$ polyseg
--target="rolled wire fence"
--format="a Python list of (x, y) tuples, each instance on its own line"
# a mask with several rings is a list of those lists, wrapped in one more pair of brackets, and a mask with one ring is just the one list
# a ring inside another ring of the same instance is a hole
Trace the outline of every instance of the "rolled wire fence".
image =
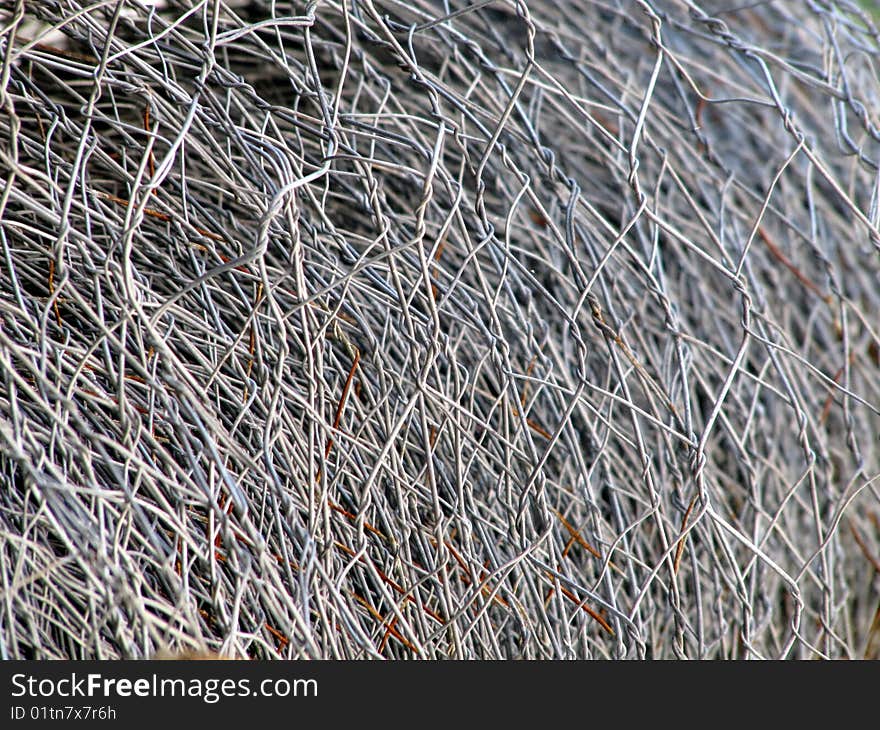
[(5, 658), (118, 658), (207, 649), (238, 658), (855, 658), (880, 656), (880, 200), (880, 35), (870, 13), (848, 2), (734, 4), (669, 0), (295, 1), (21, 0), (3, 3), (0, 132), (0, 654)]

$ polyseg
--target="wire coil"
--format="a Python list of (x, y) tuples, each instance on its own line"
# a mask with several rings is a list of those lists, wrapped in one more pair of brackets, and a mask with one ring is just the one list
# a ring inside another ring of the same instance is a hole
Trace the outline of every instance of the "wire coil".
[(858, 6), (840, 1), (729, 6), (714, 2), (403, 2), (368, 0), (290, 2), (18, 0), (7, 13), (0, 36), (0, 417), (1, 653), (5, 657), (138, 658), (168, 647), (258, 658), (825, 658), (878, 656), (880, 329), (877, 27)]

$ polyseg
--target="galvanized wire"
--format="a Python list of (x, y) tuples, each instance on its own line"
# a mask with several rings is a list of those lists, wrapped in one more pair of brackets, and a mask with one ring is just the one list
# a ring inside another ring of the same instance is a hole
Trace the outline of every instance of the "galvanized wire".
[(174, 648), (256, 658), (876, 658), (880, 649), (880, 457), (879, 34), (871, 16), (852, 3), (591, 2), (586, 0), (464, 2), (351, 0), (300, 2), (19, 0), (4, 4), (0, 130), (0, 656), (47, 658), (143, 657)]

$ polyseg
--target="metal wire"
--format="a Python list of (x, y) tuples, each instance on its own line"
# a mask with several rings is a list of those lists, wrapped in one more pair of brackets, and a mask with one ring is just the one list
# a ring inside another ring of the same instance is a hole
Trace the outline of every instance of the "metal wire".
[(351, 0), (300, 2), (19, 0), (4, 5), (0, 94), (0, 475), (0, 653), (5, 658), (143, 658), (170, 649), (259, 658), (824, 658), (880, 656), (880, 457), (880, 263), (878, 30), (870, 16), (849, 2), (759, 3), (587, 0), (463, 2)]

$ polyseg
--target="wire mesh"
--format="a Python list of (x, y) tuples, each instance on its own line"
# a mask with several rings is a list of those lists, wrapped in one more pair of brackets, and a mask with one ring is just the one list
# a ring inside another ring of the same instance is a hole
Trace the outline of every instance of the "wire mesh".
[(471, 2), (350, 0), (315, 2), (21, 0), (4, 4), (0, 98), (0, 475), (0, 653), (5, 658), (145, 658), (168, 648), (254, 658), (826, 658), (880, 656), (880, 458), (880, 280), (878, 31), (871, 15), (849, 2), (759, 3), (586, 0)]

